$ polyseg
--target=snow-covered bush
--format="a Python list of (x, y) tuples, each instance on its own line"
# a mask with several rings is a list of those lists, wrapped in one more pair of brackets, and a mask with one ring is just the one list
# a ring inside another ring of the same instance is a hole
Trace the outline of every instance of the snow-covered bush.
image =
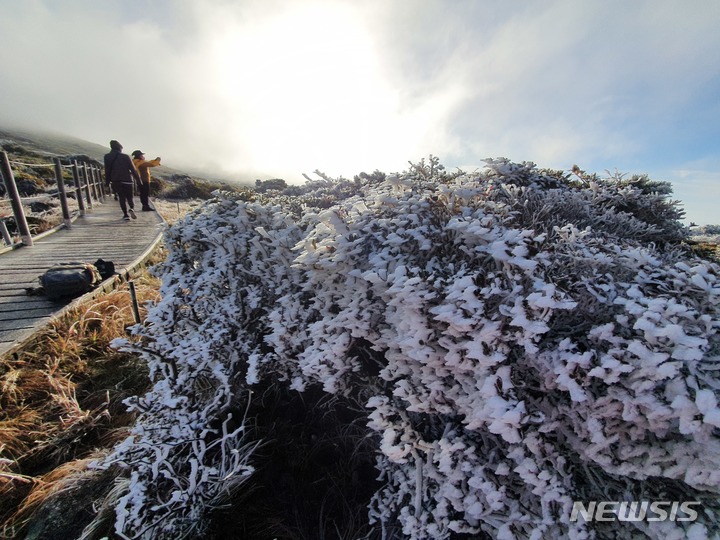
[(697, 226), (693, 231), (694, 234), (707, 235), (720, 235), (720, 225), (704, 225), (702, 226)]
[(704, 225), (691, 228), (691, 237), (694, 241), (714, 244), (716, 245), (720, 245), (720, 225)]
[[(327, 179), (297, 194), (250, 202), (222, 193), (169, 230), (161, 300), (139, 332), (142, 345), (123, 345), (148, 359), (155, 388), (131, 404), (140, 414), (132, 434), (105, 463), (125, 465), (131, 486), (118, 505), (117, 532), (131, 537), (172, 538), (201, 527), (208, 510), (252, 480), (253, 446), (244, 416), (254, 386), (271, 380), (300, 392), (319, 383), (325, 392), (362, 399), (377, 447), (377, 467), (383, 484), (369, 504), (369, 519), (381, 530), (398, 523), (408, 539), (487, 534), (495, 538), (582, 538), (645, 535), (652, 538), (682, 538), (689, 531), (698, 539), (717, 530), (720, 488), (720, 408), (719, 266), (694, 258), (680, 245), (686, 231), (676, 220), (683, 215), (662, 185), (643, 178), (576, 181), (503, 159), (489, 160), (483, 172), (448, 174), (434, 157), (394, 176), (376, 173), (334, 183)], [(571, 522), (572, 501), (671, 500), (703, 502), (698, 523)]]

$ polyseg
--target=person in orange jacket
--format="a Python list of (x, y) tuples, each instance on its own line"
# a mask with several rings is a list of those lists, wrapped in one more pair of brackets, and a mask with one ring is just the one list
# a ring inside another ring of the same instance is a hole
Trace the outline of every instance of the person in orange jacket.
[(139, 150), (135, 150), (132, 154), (133, 158), (133, 163), (138, 171), (142, 181), (139, 188), (140, 194), (140, 198), (142, 205), (142, 211), (151, 211), (155, 209), (149, 205), (149, 195), (151, 175), (149, 169), (152, 167), (160, 166), (161, 157), (158, 157), (153, 160), (146, 160), (143, 152)]

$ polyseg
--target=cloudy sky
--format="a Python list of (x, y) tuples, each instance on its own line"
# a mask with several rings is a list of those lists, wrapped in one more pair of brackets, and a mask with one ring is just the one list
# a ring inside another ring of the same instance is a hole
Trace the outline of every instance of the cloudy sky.
[(720, 0), (355, 0), (131, 0), (0, 0), (0, 125), (24, 124), (58, 131), (101, 144), (118, 138), (128, 152), (138, 148), (170, 165), (249, 182), (278, 176), (296, 184), (317, 168), (332, 176), (351, 176), (365, 170), (402, 171), (411, 162), (434, 153), (447, 168), (481, 168), (483, 158), (500, 156), (567, 171), (575, 164), (589, 172), (647, 173), (654, 179), (671, 181), (691, 220), (701, 224), (720, 222)]

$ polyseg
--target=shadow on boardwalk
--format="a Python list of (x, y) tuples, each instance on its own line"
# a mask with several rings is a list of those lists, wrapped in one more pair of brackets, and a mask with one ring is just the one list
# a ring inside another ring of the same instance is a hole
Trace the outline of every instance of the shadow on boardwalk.
[(155, 212), (138, 212), (136, 221), (124, 222), (117, 202), (111, 201), (104, 204), (98, 204), (84, 216), (78, 218), (69, 230), (62, 228), (51, 234), (35, 240), (33, 247), (20, 247), (0, 253), (0, 355), (8, 353), (65, 310), (74, 301), (54, 302), (42, 296), (28, 296), (25, 288), (39, 286), (38, 277), (54, 264), (77, 261), (91, 263), (100, 258), (113, 262), (119, 275), (104, 282), (100, 290), (109, 290), (136, 271), (160, 242), (164, 225), (162, 217)]

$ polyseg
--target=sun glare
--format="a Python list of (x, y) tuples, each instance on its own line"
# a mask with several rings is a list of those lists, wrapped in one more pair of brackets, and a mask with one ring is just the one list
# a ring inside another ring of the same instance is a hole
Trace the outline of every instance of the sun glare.
[(296, 175), (319, 168), (324, 170), (368, 167), (367, 156), (376, 156), (394, 135), (389, 129), (379, 133), (376, 126), (385, 125), (397, 112), (397, 94), (383, 79), (371, 36), (349, 9), (322, 7), (291, 10), (275, 16), (252, 28), (232, 25), (217, 35), (213, 53), (215, 62), (216, 94), (223, 102), (225, 124), (234, 123), (230, 128), (238, 142), (238, 160), (252, 160), (258, 170), (277, 171), (286, 162), (303, 168)]

